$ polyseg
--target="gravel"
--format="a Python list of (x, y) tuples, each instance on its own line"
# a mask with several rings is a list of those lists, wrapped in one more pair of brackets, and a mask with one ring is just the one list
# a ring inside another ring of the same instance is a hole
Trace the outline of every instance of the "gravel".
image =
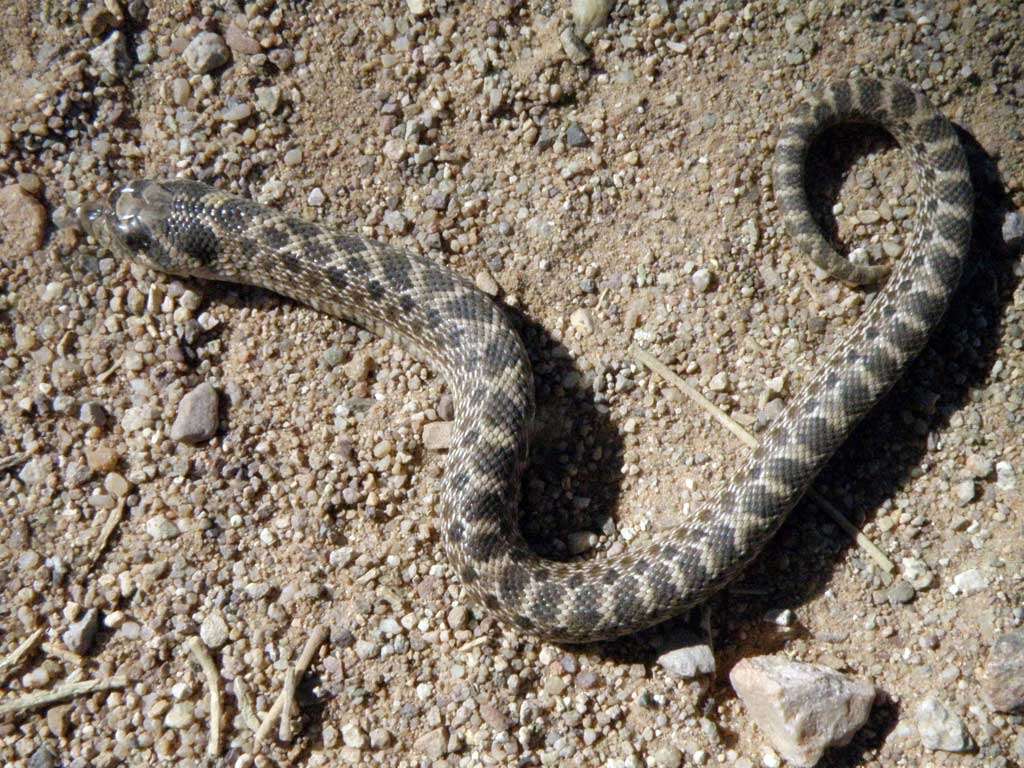
[(968, 596), (976, 594), (988, 588), (989, 581), (985, 574), (979, 569), (970, 569), (955, 575), (953, 580), (955, 591), (964, 596)]

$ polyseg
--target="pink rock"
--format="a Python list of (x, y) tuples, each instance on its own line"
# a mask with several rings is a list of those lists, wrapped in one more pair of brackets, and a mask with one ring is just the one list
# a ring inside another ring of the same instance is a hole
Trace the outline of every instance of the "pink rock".
[(984, 680), (986, 693), (993, 709), (1000, 712), (1024, 712), (1024, 629), (1019, 629), (1000, 636), (991, 649), (986, 667)]
[(246, 32), (232, 24), (228, 26), (224, 36), (225, 41), (230, 48), (235, 52), (248, 55), (252, 55), (261, 52), (261, 45)]
[(761, 656), (742, 660), (730, 671), (730, 682), (752, 718), (775, 748), (792, 764), (807, 767), (815, 765), (828, 747), (846, 745), (867, 720), (876, 695), (874, 685), (849, 678), (825, 666), (793, 661), (782, 656)]
[(42, 247), (47, 219), (45, 207), (17, 184), (12, 184), (0, 189), (0, 241), (5, 260), (22, 257)]

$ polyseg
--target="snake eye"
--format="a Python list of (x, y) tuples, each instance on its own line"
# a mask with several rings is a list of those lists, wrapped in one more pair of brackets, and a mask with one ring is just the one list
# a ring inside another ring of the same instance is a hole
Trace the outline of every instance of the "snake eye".
[(136, 253), (143, 253), (149, 251), (152, 245), (152, 239), (148, 232), (137, 229), (133, 229), (122, 234), (122, 240), (129, 249)]
[(153, 239), (148, 227), (136, 215), (121, 213), (113, 228), (117, 239), (123, 249), (127, 250), (132, 255), (145, 256), (153, 244)]

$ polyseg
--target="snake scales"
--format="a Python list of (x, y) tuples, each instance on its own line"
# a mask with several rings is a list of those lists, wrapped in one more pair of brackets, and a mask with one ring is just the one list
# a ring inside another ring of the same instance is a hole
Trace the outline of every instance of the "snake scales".
[(886, 285), (847, 336), (767, 432), (761, 444), (711, 503), (687, 520), (619, 556), (567, 562), (542, 560), (527, 547), (518, 528), (519, 483), (527, 455), (527, 432), (534, 408), (531, 372), (522, 342), (500, 307), (466, 280), (421, 256), (285, 215), (192, 181), (135, 181), (115, 191), (113, 207), (93, 202), (80, 211), (81, 224), (104, 247), (160, 271), (262, 286), (398, 341), (440, 369), (457, 403), (453, 439), (442, 489), (442, 537), (447, 556), (471, 596), (506, 621), (529, 633), (564, 642), (583, 642), (622, 635), (656, 623), (700, 602), (732, 579), (759, 552), (857, 422), (895, 382), (938, 322), (958, 281), (968, 247), (973, 197), (965, 157), (951, 124), (918, 93), (901, 83), (859, 79), (833, 85), (797, 109), (778, 141), (774, 182), (779, 206), (792, 240), (829, 274), (850, 284), (870, 284), (885, 276), (884, 268), (855, 266), (833, 251), (809, 213), (804, 186), (804, 162), (809, 143), (824, 129), (839, 122), (864, 121), (884, 126), (912, 156), (920, 196), (913, 238)]

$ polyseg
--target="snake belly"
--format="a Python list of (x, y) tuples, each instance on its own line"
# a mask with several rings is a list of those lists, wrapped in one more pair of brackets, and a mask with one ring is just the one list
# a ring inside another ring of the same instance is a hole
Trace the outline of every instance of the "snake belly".
[(114, 192), (113, 207), (93, 203), (79, 212), (84, 228), (111, 251), (164, 272), (261, 286), (397, 341), (440, 371), (454, 397), (455, 413), (453, 436), (440, 498), (443, 549), (470, 596), (506, 622), (530, 634), (561, 642), (586, 642), (620, 636), (660, 622), (699, 603), (733, 579), (765, 545), (857, 422), (897, 380), (938, 322), (959, 279), (969, 244), (973, 197), (965, 156), (951, 124), (920, 94), (901, 82), (854, 79), (829, 86), (796, 109), (777, 142), (774, 184), (779, 208), (794, 244), (831, 275), (853, 285), (881, 280), (887, 270), (853, 265), (834, 251), (809, 214), (803, 168), (809, 144), (828, 126), (857, 120), (881, 125), (910, 153), (920, 195), (912, 239), (885, 285), (849, 333), (766, 432), (760, 445), (710, 502), (683, 521), (620, 554), (559, 563), (539, 557), (525, 543), (518, 524), (520, 477), (527, 459), (527, 434), (534, 410), (532, 374), (522, 341), (503, 311), (466, 279), (422, 256), (305, 221), (192, 181), (134, 181)]

